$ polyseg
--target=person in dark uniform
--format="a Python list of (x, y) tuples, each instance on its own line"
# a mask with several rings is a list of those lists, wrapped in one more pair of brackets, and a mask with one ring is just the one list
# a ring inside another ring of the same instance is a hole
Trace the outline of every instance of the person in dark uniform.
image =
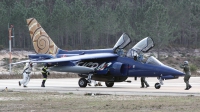
[[(145, 86), (146, 84), (146, 88), (150, 86), (149, 85), (145, 79), (145, 77), (141, 77), (141, 88), (145, 88)], [(136, 59), (138, 60), (136, 61), (142, 62), (143, 60), (143, 55), (141, 51), (140, 55), (135, 58)]]
[(146, 84), (146, 88), (150, 86), (149, 85), (145, 79), (145, 77), (141, 77), (141, 88), (144, 88)]
[(180, 65), (180, 69), (181, 67), (184, 71), (185, 72), (184, 81), (186, 83), (186, 87), (185, 90), (188, 90), (193, 87), (189, 84), (189, 80), (191, 76), (190, 68), (188, 62), (189, 61), (184, 61), (184, 64)]
[(43, 66), (42, 71), (43, 79), (41, 87), (45, 87), (45, 83), (47, 79), (47, 76), (51, 74), (49, 72), (48, 69), (49, 65), (50, 66), (47, 62), (44, 67)]

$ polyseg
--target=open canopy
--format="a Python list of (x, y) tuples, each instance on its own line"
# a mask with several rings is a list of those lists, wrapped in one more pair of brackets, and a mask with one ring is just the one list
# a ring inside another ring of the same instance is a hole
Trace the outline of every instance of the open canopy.
[(125, 33), (123, 33), (113, 48), (114, 50), (117, 49), (122, 49), (126, 47), (130, 42), (131, 44), (131, 40), (129, 36)]
[(145, 38), (140, 41), (134, 46), (133, 47), (132, 49), (138, 52), (139, 54), (141, 51), (145, 53), (149, 51), (150, 49), (154, 47), (154, 43), (152, 38), (148, 37)]

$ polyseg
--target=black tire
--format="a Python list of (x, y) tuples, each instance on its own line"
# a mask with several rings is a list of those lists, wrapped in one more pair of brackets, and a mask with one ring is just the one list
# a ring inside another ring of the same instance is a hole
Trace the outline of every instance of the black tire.
[(115, 82), (105, 82), (105, 85), (108, 87), (113, 87), (114, 83)]
[(88, 82), (85, 78), (80, 78), (78, 83), (80, 87), (86, 87)]
[(155, 87), (156, 89), (160, 89), (161, 86), (160, 83), (155, 83)]

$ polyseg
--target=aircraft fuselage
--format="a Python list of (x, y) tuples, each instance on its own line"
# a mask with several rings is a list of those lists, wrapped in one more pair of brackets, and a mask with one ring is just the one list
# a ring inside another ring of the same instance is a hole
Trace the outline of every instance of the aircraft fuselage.
[[(133, 60), (132, 58), (124, 57), (120, 57), (110, 60), (111, 59), (100, 60), (90, 60), (79, 62), (78, 66), (84, 66), (88, 67), (95, 68), (95, 72), (93, 78), (95, 80), (104, 81), (108, 81), (121, 82), (126, 80), (128, 76), (129, 77), (159, 77), (163, 79), (175, 79), (179, 77), (184, 75), (184, 73), (177, 70), (168, 66), (164, 65), (161, 66), (149, 64)], [(87, 75), (79, 75), (82, 77), (87, 77)]]

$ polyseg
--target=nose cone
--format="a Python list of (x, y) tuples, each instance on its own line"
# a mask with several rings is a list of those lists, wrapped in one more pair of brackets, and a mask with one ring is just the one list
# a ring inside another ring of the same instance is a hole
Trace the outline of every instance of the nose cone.
[(168, 66), (164, 65), (162, 67), (162, 71), (161, 74), (163, 75), (167, 75), (178, 76), (182, 76), (186, 75), (182, 72), (178, 70)]

